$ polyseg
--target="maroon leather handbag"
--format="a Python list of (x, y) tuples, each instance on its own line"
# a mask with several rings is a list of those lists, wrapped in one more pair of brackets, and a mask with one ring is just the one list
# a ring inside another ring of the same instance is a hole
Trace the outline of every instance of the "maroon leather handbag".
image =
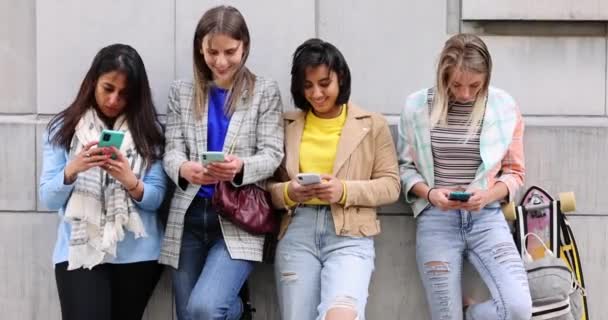
[[(273, 209), (270, 194), (256, 185), (252, 184), (236, 187), (229, 181), (221, 181), (216, 184), (214, 194), (212, 198), (212, 205), (220, 215), (230, 221), (238, 227), (252, 234), (262, 235), (263, 234), (278, 234), (279, 220)], [(233, 154), (238, 136), (243, 123), (242, 119), (240, 124), (229, 149), (229, 154)]]
[(239, 187), (235, 187), (231, 182), (223, 181), (216, 184), (215, 191), (212, 200), (212, 204), (221, 216), (227, 219), (240, 228), (252, 234), (259, 234), (277, 233), (279, 224), (277, 215), (275, 213), (271, 201), (270, 194), (256, 185), (251, 184)]

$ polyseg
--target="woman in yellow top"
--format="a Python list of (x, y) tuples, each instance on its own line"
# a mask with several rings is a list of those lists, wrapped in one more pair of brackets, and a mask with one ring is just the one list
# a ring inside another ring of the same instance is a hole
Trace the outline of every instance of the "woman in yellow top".
[[(277, 180), (269, 184), (274, 205), (288, 210), (282, 221), (275, 263), (275, 273), (282, 319), (364, 319), (369, 283), (374, 266), (375, 251), (372, 237), (381, 231), (375, 207), (396, 201), (400, 191), (400, 186), (395, 148), (386, 120), (381, 115), (363, 110), (349, 102), (351, 80), (348, 65), (339, 50), (331, 44), (318, 39), (310, 39), (297, 48), (293, 57), (291, 91), (295, 105), (300, 111), (285, 113), (285, 158), (276, 175)], [(301, 174), (318, 173), (322, 182), (303, 185), (304, 181), (315, 182), (312, 174), (302, 181), (297, 178)]]

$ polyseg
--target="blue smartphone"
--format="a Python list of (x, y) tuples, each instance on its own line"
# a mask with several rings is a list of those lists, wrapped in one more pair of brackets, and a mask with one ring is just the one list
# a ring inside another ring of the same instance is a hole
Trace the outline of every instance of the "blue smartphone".
[[(117, 149), (120, 149), (122, 143), (124, 138), (124, 132), (114, 130), (104, 129), (101, 133), (98, 143), (98, 147), (102, 148), (103, 147), (109, 147), (113, 146)], [(111, 157), (112, 159), (116, 159), (117, 155), (113, 153)]]
[(450, 200), (454, 200), (458, 201), (467, 202), (471, 196), (471, 193), (462, 191), (455, 191), (450, 193), (448, 199)]
[(223, 152), (219, 151), (207, 151), (202, 153), (202, 160), (203, 164), (208, 164), (214, 162), (224, 162), (225, 160), (225, 156)]

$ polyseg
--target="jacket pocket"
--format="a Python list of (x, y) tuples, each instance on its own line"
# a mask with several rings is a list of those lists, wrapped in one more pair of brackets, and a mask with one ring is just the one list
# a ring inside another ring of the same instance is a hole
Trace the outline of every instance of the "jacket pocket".
[(376, 212), (375, 208), (364, 208), (358, 207), (351, 213), (355, 216), (354, 220), (358, 227), (359, 232), (364, 236), (368, 237), (378, 235), (381, 231), (380, 222), (377, 218)]

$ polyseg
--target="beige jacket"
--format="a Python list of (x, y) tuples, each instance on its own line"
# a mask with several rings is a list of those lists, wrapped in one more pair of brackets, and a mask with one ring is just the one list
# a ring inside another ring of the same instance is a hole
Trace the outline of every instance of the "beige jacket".
[[(379, 114), (369, 112), (349, 103), (346, 119), (337, 148), (337, 152), (333, 168), (333, 175), (342, 180), (346, 186), (347, 197), (344, 205), (332, 204), (331, 209), (337, 235), (347, 236), (372, 236), (380, 233), (381, 229), (376, 214), (376, 207), (394, 202), (398, 199), (400, 188), (399, 174), (395, 148), (387, 121)], [(283, 236), (291, 220), (292, 212), (287, 206), (284, 200), (284, 186), (299, 173), (299, 156), (300, 144), (305, 122), (306, 113), (301, 111), (292, 111), (284, 114), (285, 126), (285, 157), (273, 180), (269, 182), (268, 189), (271, 193), (274, 206), (280, 209), (288, 209), (281, 222), (279, 238)]]

